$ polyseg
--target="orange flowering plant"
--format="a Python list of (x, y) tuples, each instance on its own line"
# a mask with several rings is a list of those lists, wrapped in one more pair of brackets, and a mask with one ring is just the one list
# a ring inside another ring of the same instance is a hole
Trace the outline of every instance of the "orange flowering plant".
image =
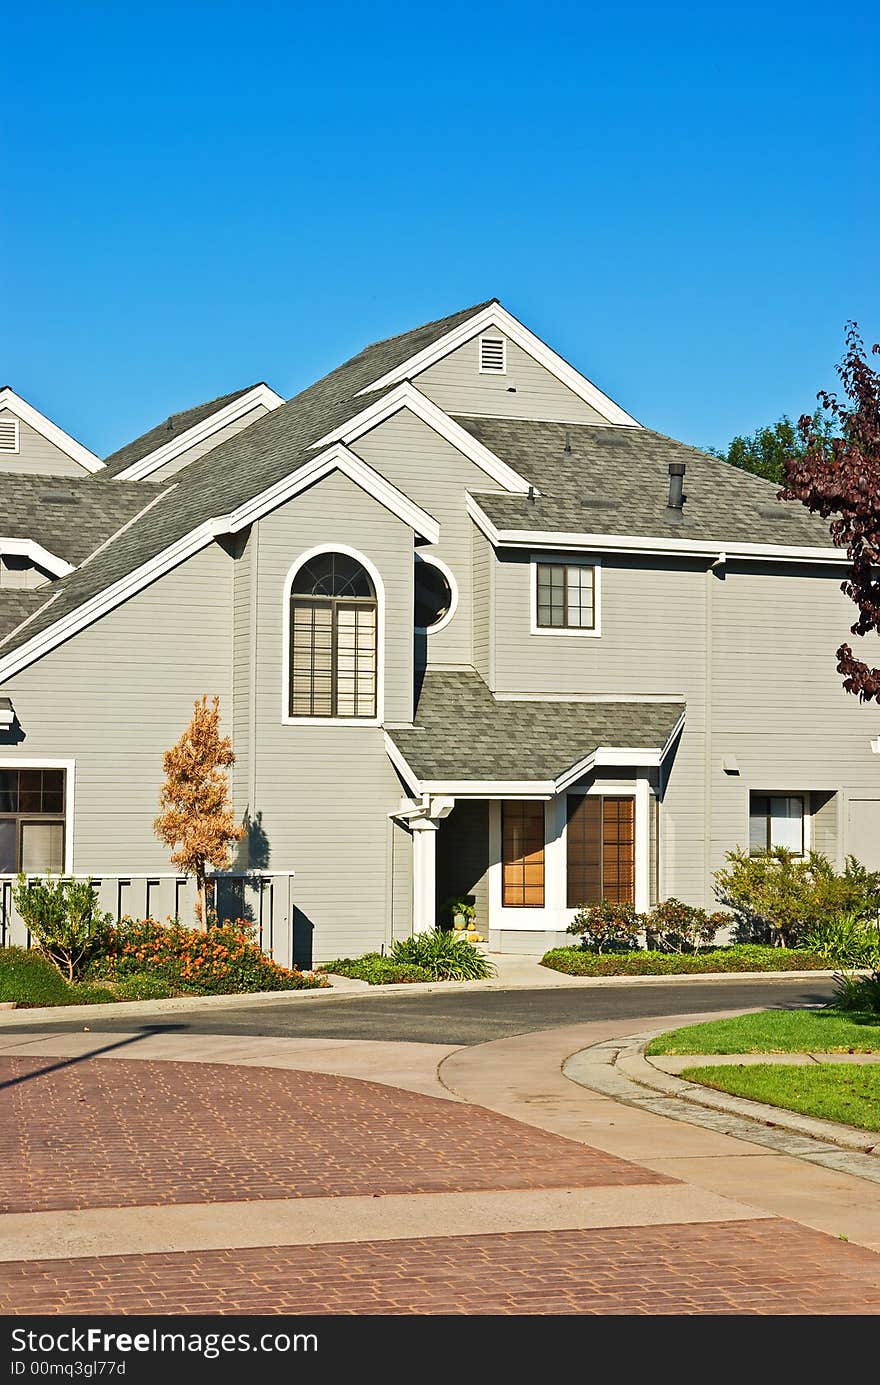
[(256, 941), (254, 927), (242, 919), (212, 925), (207, 931), (186, 928), (176, 920), (169, 920), (164, 924), (149, 918), (142, 920), (123, 919), (110, 933), (97, 974), (110, 981), (144, 973), (160, 978), (177, 992), (199, 994), (230, 994), (320, 987), (327, 984), (325, 979), (308, 972), (282, 967), (263, 952)]

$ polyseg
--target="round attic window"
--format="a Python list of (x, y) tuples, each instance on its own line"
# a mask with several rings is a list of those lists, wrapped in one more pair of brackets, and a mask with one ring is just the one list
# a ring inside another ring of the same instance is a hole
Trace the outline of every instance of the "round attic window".
[(457, 604), (458, 595), (455, 580), (449, 568), (437, 558), (416, 555), (414, 576), (415, 602), (414, 622), (417, 629), (431, 633), (443, 628), (451, 619)]

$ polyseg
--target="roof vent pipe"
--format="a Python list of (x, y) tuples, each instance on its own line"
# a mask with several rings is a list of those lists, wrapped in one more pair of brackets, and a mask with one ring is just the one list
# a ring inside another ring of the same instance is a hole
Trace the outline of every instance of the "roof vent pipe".
[(686, 468), (684, 463), (678, 462), (673, 462), (668, 465), (669, 483), (669, 489), (667, 507), (670, 511), (682, 512), (684, 500), (683, 487), (683, 480)]
[(570, 431), (566, 430), (565, 434), (564, 451), (566, 454), (570, 454), (572, 450), (571, 441), (571, 436)]

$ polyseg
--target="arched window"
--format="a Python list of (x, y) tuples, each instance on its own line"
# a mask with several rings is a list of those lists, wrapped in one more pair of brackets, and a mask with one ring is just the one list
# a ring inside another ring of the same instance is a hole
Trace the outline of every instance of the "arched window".
[(373, 718), (377, 715), (378, 614), (376, 589), (364, 566), (355, 557), (339, 552), (321, 552), (310, 557), (295, 573), (290, 592), (290, 680), (289, 711), (290, 717)]

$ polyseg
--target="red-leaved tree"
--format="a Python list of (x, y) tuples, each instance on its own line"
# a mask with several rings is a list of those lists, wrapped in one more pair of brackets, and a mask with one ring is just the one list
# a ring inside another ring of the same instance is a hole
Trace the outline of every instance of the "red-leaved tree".
[(164, 754), (165, 779), (160, 796), (161, 812), (154, 824), (156, 833), (172, 850), (171, 861), (184, 871), (195, 876), (198, 896), (197, 916), (204, 929), (208, 919), (206, 872), (208, 866), (224, 870), (230, 863), (230, 844), (244, 837), (244, 829), (237, 825), (228, 798), (228, 781), (226, 771), (235, 761), (231, 739), (220, 735), (219, 699), (215, 696), (211, 705), (205, 695), (195, 702), (192, 720), (178, 743)]
[[(835, 434), (832, 438), (816, 417), (804, 416), (798, 421), (804, 452), (789, 457), (785, 463), (786, 487), (781, 493), (783, 499), (797, 500), (831, 522), (830, 529), (833, 544), (846, 549), (850, 570), (841, 588), (857, 606), (859, 614), (851, 633), (861, 636), (880, 633), (880, 405), (880, 374), (871, 367), (857, 324), (850, 322), (846, 328), (846, 349), (838, 370), (845, 398), (822, 390), (817, 397), (833, 421)], [(856, 657), (848, 642), (837, 649), (838, 671), (844, 675), (843, 687), (864, 701), (880, 700), (880, 668)], [(880, 354), (880, 344), (873, 345), (872, 354)]]

